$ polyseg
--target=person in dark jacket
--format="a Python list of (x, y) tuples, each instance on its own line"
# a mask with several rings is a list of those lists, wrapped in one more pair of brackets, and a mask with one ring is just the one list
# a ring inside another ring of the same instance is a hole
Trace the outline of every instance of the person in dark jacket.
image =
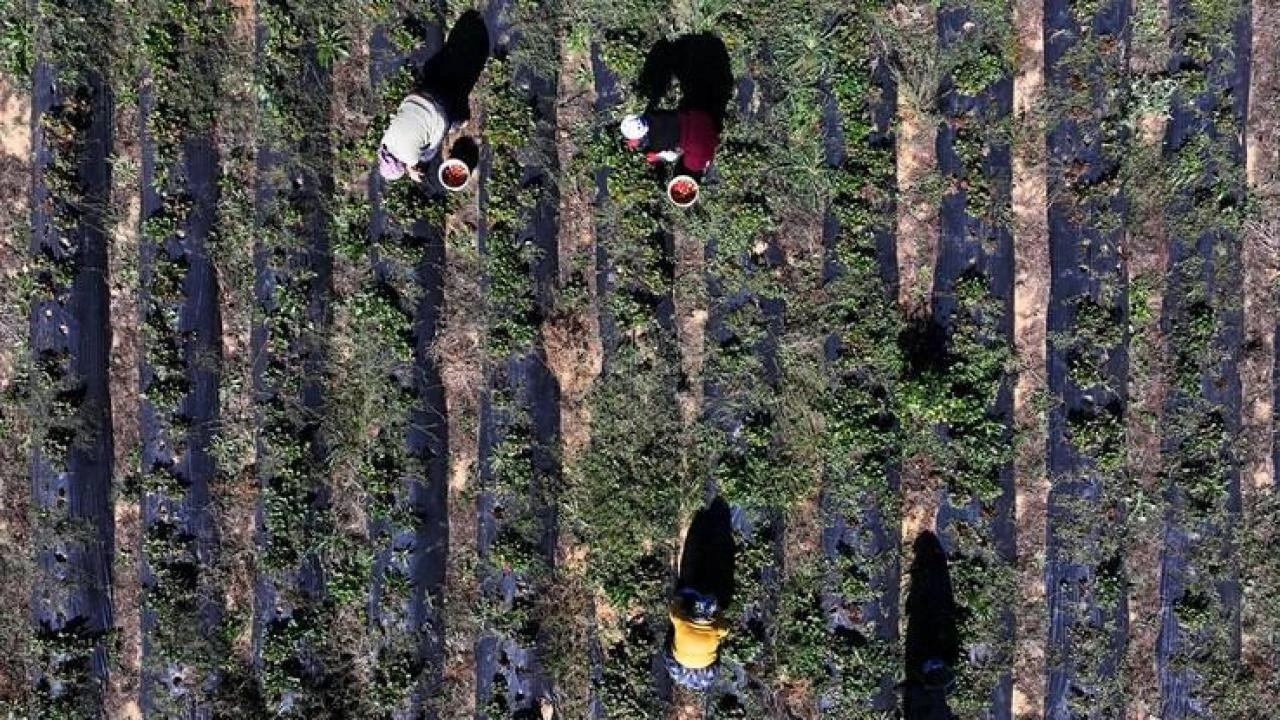
[(644, 151), (648, 162), (655, 164), (659, 162), (678, 162), (677, 172), (698, 176), (705, 172), (713, 159), (720, 140), (720, 134), (715, 119), (703, 110), (682, 110), (677, 112), (663, 111), (652, 111), (639, 115), (628, 115), (622, 120), (620, 129), (629, 149)]

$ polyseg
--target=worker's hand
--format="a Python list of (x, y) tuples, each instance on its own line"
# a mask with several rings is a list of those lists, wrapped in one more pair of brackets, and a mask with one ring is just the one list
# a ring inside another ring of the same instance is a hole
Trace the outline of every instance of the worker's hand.
[(626, 139), (625, 144), (628, 149), (634, 150), (639, 148), (640, 144), (640, 139)]
[(418, 168), (418, 166), (415, 166), (407, 168), (407, 173), (412, 180), (417, 183), (421, 183), (423, 180), (423, 174)]

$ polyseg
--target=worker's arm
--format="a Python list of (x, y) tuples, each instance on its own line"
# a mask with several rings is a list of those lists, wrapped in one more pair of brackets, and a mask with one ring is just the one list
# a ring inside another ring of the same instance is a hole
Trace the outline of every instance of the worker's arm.
[(680, 158), (680, 154), (679, 150), (665, 150), (663, 151), (651, 151), (646, 154), (646, 159), (649, 163), (654, 164), (661, 162), (673, 162)]

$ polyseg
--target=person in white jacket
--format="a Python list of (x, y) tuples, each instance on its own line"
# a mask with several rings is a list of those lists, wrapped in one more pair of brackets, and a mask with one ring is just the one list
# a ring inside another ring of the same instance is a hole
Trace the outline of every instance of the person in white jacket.
[(407, 174), (416, 182), (421, 182), (422, 176), (419, 166), (432, 160), (438, 153), (451, 124), (441, 103), (424, 93), (411, 93), (403, 99), (384, 134), (378, 150), (379, 171), (383, 178), (389, 181), (397, 180)]

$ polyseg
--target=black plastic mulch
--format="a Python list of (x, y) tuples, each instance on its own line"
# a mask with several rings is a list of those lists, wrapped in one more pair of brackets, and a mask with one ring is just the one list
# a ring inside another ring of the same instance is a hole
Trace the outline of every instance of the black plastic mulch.
[[(479, 460), (480, 480), (478, 547), (482, 560), (488, 556), (504, 525), (521, 519), (494, 514), (505, 500), (495, 489), (494, 449), (503, 442), (515, 421), (529, 428), (530, 484), (527, 497), (510, 499), (509, 504), (520, 513), (529, 513), (537, 531), (536, 552), (548, 573), (554, 568), (559, 519), (554, 494), (561, 471), (559, 460), (559, 387), (546, 362), (544, 349), (538, 339), (531, 346), (519, 349), (490, 369), (490, 384), (481, 399)], [(536, 258), (528, 264), (528, 279), (533, 288), (532, 323), (536, 325), (550, 314), (558, 268), (558, 197), (553, 178), (555, 171), (551, 137), (534, 135), (521, 151), (520, 192), (538, 194), (534, 207), (520, 220), (524, 226), (503, 241), (532, 244)], [(552, 680), (541, 666), (536, 635), (531, 643), (486, 632), (476, 644), (477, 698), (481, 717), (492, 718), (491, 708), (516, 716), (538, 712), (543, 698), (554, 697)], [(522, 40), (522, 31), (514, 25), (511, 15), (517, 10), (505, 0), (494, 0), (482, 10), (493, 45), (493, 57), (512, 62), (512, 88), (532, 107), (541, 127), (554, 132), (556, 80), (539, 69), (522, 61), (513, 51)], [(517, 592), (525, 595), (530, 589), (517, 587), (523, 580), (510, 572), (495, 568), (481, 572), (481, 590), (506, 607), (531, 602), (531, 598), (516, 599)], [(492, 148), (485, 142), (481, 151), (478, 184), (482, 217), (490, 199), (488, 184), (494, 160)], [(487, 222), (482, 220), (478, 248), (486, 256), (492, 253)], [(495, 393), (513, 399), (514, 407), (502, 407), (492, 401)]]
[[(318, 524), (330, 505), (327, 484), (321, 481), (327, 455), (321, 420), (326, 416), (328, 397), (325, 381), (328, 353), (323, 331), (331, 325), (332, 280), (331, 219), (324, 199), (333, 194), (333, 153), (324, 123), (327, 112), (318, 115), (317, 106), (290, 108), (302, 126), (303, 138), (274, 147), (263, 141), (259, 146), (256, 160), (255, 223), (264, 228), (284, 220), (286, 207), (298, 216), (300, 224), (284, 231), (303, 233), (291, 246), (269, 246), (260, 240), (254, 246), (254, 301), (261, 314), (250, 331), (255, 399), (260, 407), (257, 443), (259, 480), (264, 492), (280, 479), (271, 473), (272, 442), (298, 442), (303, 455), (292, 471), (302, 468), (312, 484), (303, 498), (287, 498), (305, 505), (302, 534), (312, 540), (320, 530)], [(263, 661), (263, 643), (268, 634), (283, 634), (317, 624), (326, 598), (326, 583), (318, 550), (314, 546), (301, 548), (294, 566), (277, 571), (261, 569), (255, 592), (253, 651), (259, 669)], [(275, 710), (282, 712), (308, 711), (309, 703), (320, 702), (328, 672), (322, 662), (323, 649), (310, 639), (293, 643), (293, 657), (287, 663), (290, 673), (301, 682), (301, 693), (286, 692)], [(303, 69), (300, 88), (269, 88), (281, 97), (300, 102), (309, 99), (327, 111), (332, 93), (331, 69), (319, 61), (312, 47), (300, 58)], [(302, 332), (303, 328), (287, 328), (296, 334), (283, 349), (272, 348), (270, 316), (282, 310), (276, 293), (301, 291), (304, 319), (313, 332)], [(268, 365), (302, 381), (298, 393), (289, 394), (267, 382)], [(267, 545), (273, 529), (266, 524), (266, 507), (261, 501), (257, 511), (258, 544)], [(259, 24), (257, 62), (263, 65), (268, 28)]]
[[(866, 564), (874, 599), (861, 603), (856, 623), (845, 609), (851, 602), (836, 591), (841, 578), (829, 577), (821, 599), (834, 638), (859, 636), (858, 624), (876, 627), (878, 645), (896, 648), (899, 641), (902, 566), (900, 560), (901, 526), (876, 497), (880, 493), (868, 493), (860, 514), (853, 518), (837, 510), (824, 492), (823, 507), (822, 552), (833, 563), (845, 552), (869, 559)], [(877, 99), (869, 109), (870, 131), (864, 140), (868, 146), (888, 151), (891, 162), (896, 142), (894, 127), (897, 101), (897, 87), (891, 66), (882, 57), (874, 56), (870, 79)], [(843, 117), (829, 77), (821, 81), (823, 105), (822, 131), (826, 165), (833, 170), (861, 174), (865, 171), (850, 156), (850, 149), (845, 147), (846, 123), (857, 123), (859, 119)], [(878, 222), (871, 228), (879, 276), (886, 298), (897, 298), (898, 271), (894, 223)], [(828, 207), (823, 222), (825, 257), (822, 280), (828, 283), (847, 271), (836, 261), (835, 246), (844, 231), (835, 212)], [(866, 698), (868, 707), (885, 712), (897, 709), (899, 700), (895, 674), (873, 679), (879, 690), (873, 697)], [(885, 462), (885, 489), (889, 496), (898, 496), (901, 468), (898, 458), (867, 458), (866, 463)], [(841, 332), (832, 332), (823, 342), (827, 362), (835, 364), (843, 351)], [(873, 209), (883, 218), (892, 218), (895, 212), (896, 190), (892, 188), (887, 202)], [(819, 696), (819, 708), (829, 712), (834, 700)]]
[[(977, 279), (986, 285), (988, 297), (996, 304), (998, 340), (1012, 348), (1014, 248), (1009, 223), (997, 213), (976, 214), (966, 189), (949, 190), (942, 199), (937, 263), (934, 272), (932, 324), (945, 337), (951, 336), (957, 304), (956, 284), (968, 279)], [(987, 186), (989, 207), (1009, 208), (1011, 192), (1011, 154), (1008, 140), (996, 134), (982, 137), (986, 152), (979, 165), (967, 167), (958, 147), (958, 128), (968, 124), (997, 125), (1010, 119), (1012, 108), (1012, 75), (1006, 73), (973, 96), (964, 95), (950, 77), (944, 82), (940, 102), (943, 118), (938, 130), (937, 149), (939, 172), (945, 178), (965, 179)], [(1013, 510), (1014, 484), (1012, 463), (1007, 461), (999, 472), (1000, 496), (992, 503), (985, 503), (979, 498), (948, 495), (940, 507), (937, 522), (938, 536), (954, 564), (958, 550), (957, 528), (977, 528), (989, 535), (980, 539), (983, 545), (994, 548), (1001, 562), (1012, 568), (1015, 558)], [(974, 12), (966, 4), (946, 5), (938, 11), (939, 42), (945, 47), (967, 32), (964, 27)], [(1000, 720), (1012, 717), (1012, 667), (1001, 667), (996, 684), (990, 690), (990, 706), (984, 717)], [(1005, 446), (1013, 441), (1012, 380), (1007, 375), (987, 415), (1003, 423)], [(1002, 598), (1006, 604), (996, 611), (995, 627), (983, 628), (990, 638), (1011, 643), (1014, 629), (1013, 598)], [(960, 638), (972, 664), (988, 666), (993, 662), (1008, 664), (1010, 657), (992, 657), (993, 648), (972, 638)], [(963, 588), (956, 588), (961, 615), (967, 613)]]
[[(1239, 216), (1246, 194), (1243, 177), (1244, 151), (1241, 142), (1248, 102), (1251, 20), (1247, 3), (1239, 6), (1240, 15), (1228, 26), (1210, 28), (1212, 36), (1196, 35), (1194, 9), (1186, 2), (1171, 3), (1173, 35), (1169, 72), (1186, 81), (1176, 90), (1162, 148), (1167, 161), (1190, 143), (1202, 143), (1199, 153), (1205, 173), (1171, 201), (1165, 213), (1176, 220), (1190, 217), (1214, 196), (1217, 224), (1192, 226), (1193, 237), (1174, 235), (1169, 250), (1169, 272), (1161, 328), (1170, 339), (1169, 353), (1177, 365), (1186, 340), (1178, 338), (1207, 314), (1214, 321), (1206, 346), (1213, 359), (1199, 364), (1199, 395), (1174, 390), (1165, 404), (1162, 445), (1166, 473), (1183, 482), (1205, 473), (1222, 479), (1223, 506), (1205, 511), (1179, 482), (1167, 483), (1165, 537), (1160, 586), (1161, 626), (1157, 650), (1162, 718), (1210, 717), (1221, 710), (1214, 705), (1232, 681), (1222, 676), (1239, 660), (1240, 598), (1238, 568), (1230, 545), (1240, 518), (1240, 473), (1232, 445), (1240, 430), (1241, 388), (1237, 364), (1242, 340), (1242, 284), (1238, 227), (1230, 218)], [(1217, 615), (1208, 632), (1227, 636), (1212, 642), (1183, 629), (1208, 595)], [(1189, 443), (1189, 420), (1213, 423), (1220, 442), (1209, 452)], [(1187, 661), (1208, 656), (1210, 662)]]
[[(1122, 55), (1129, 36), (1129, 3), (1105, 3), (1092, 17), (1077, 19), (1069, 2), (1052, 2), (1046, 7), (1045, 22), (1047, 80), (1051, 98), (1080, 86), (1080, 77), (1093, 78), (1082, 101), (1099, 112), (1071, 112), (1068, 101), (1051, 101), (1051, 109), (1063, 115), (1049, 130), (1049, 228), (1051, 289), (1048, 311), (1048, 391), (1061, 401), (1049, 409), (1048, 468), (1052, 482), (1049, 503), (1046, 585), (1051, 621), (1045, 715), (1052, 718), (1099, 717), (1123, 714), (1125, 698), (1098, 687), (1122, 672), (1128, 625), (1127, 592), (1107, 592), (1104, 587), (1124, 588), (1119, 541), (1111, 530), (1123, 521), (1115, 500), (1124, 490), (1123, 452), (1126, 408), (1128, 299), (1123, 255), (1124, 225), (1113, 221), (1126, 213), (1125, 200), (1116, 187), (1125, 137), (1117, 137), (1124, 120), (1112, 81), (1127, 68)], [(1073, 423), (1109, 433), (1099, 447), (1081, 447), (1081, 438), (1072, 438)], [(1084, 61), (1068, 58), (1069, 51), (1095, 39), (1101, 49)], [(1098, 326), (1115, 330), (1116, 337), (1097, 338)], [(1081, 377), (1080, 367), (1093, 368), (1094, 377)], [(1108, 636), (1084, 645), (1087, 635)], [(1110, 517), (1113, 524), (1098, 523), (1098, 517)], [(1093, 191), (1094, 197), (1074, 199)]]
[[(417, 649), (418, 682), (407, 709), (411, 716), (433, 717), (434, 707), (428, 701), (435, 697), (443, 676), (444, 648), (444, 592), (448, 546), (448, 416), (441, 370), (431, 350), (440, 326), (444, 298), (443, 281), (446, 268), (443, 226), (425, 217), (392, 220), (383, 208), (385, 186), (375, 170), (368, 179), (371, 208), (370, 237), (375, 240), (390, 235), (389, 242), (405, 244), (422, 252), (415, 268), (401, 268), (394, 260), (374, 254), (372, 261), (373, 280), (380, 288), (391, 288), (394, 276), (409, 271), (422, 292), (416, 307), (407, 310), (413, 314), (413, 367), (404, 369), (416, 396), (403, 441), (408, 452), (419, 464), (401, 479), (397, 502), (407, 504), (406, 522), (397, 524), (383, 517), (370, 523), (370, 536), (388, 538), (375, 551), (370, 588), (370, 621), (393, 634), (408, 630)], [(442, 48), (444, 39), (439, 17), (441, 9), (436, 7), (432, 19), (402, 16), (398, 20), (411, 25), (425, 41), (406, 54), (398, 50), (390, 40), (388, 27), (376, 27), (370, 38), (370, 81), (375, 90), (406, 64), (417, 67)], [(391, 571), (408, 577), (411, 589), (405, 617), (388, 615), (380, 604)], [(431, 180), (413, 189), (424, 216), (432, 206), (445, 203), (444, 192)], [(408, 567), (391, 567), (399, 551), (408, 549)]]
[[(68, 421), (75, 427), (50, 430), (46, 441), (61, 437), (61, 458), (37, 444), (30, 465), (33, 507), (46, 518), (33, 528), (38, 570), (31, 600), (37, 639), (54, 645), (38, 662), (32, 683), (51, 708), (66, 703), (76, 712), (94, 713), (102, 704), (108, 635), (112, 627), (111, 578), (115, 528), (110, 495), (113, 466), (113, 442), (108, 383), (108, 356), (111, 343), (107, 282), (107, 214), (111, 183), (113, 96), (100, 69), (56, 68), (42, 57), (35, 63), (32, 93), (33, 161), (31, 253), (73, 270), (69, 283), (56, 276), (39, 279), (47, 291), (37, 295), (30, 310), (30, 347), (37, 371), (59, 387), (55, 402), (70, 404)], [(49, 181), (55, 162), (71, 163), (79, 176), (74, 181), (78, 198), (53, 196)], [(61, 118), (75, 122), (74, 139), (59, 147), (43, 123)], [(69, 100), (87, 103), (83, 112), (66, 109)], [(76, 216), (74, 224), (59, 228), (54, 220)]]
[[(218, 420), (222, 328), (216, 272), (207, 252), (218, 200), (218, 152), (209, 135), (187, 139), (181, 146), (181, 157), (173, 161), (164, 195), (153, 186), (156, 169), (155, 143), (147, 132), (147, 117), (155, 109), (150, 85), (141, 92), (140, 134), (142, 138), (141, 218), (144, 223), (163, 209), (167, 197), (181, 197), (192, 205), (174, 232), (159, 242), (142, 241), (139, 254), (141, 287), (138, 300), (143, 311), (174, 312), (178, 319), (175, 338), (155, 338), (155, 342), (177, 342), (185, 391), (175, 407), (160, 407), (155, 400), (159, 393), (147, 394), (158, 378), (145, 349), (139, 363), (142, 393), (138, 407), (143, 470), (172, 476), (182, 489), (180, 495), (148, 490), (142, 498), (143, 531), (185, 548), (180, 558), (153, 558), (145, 551), (140, 568), (141, 581), (148, 592), (180, 589), (159, 587), (153, 563), (166, 562), (166, 575), (178, 574), (192, 583), (183, 589), (197, 596), (195, 633), (206, 642), (215, 637), (222, 619), (221, 590), (213, 586), (206, 570), (213, 563), (218, 544), (209, 487), (217, 472), (210, 448)], [(184, 675), (185, 668), (175, 665), (157, 669), (151, 660), (154, 633), (161, 624), (176, 622), (178, 618), (160, 618), (149, 604), (143, 604), (142, 619), (144, 657), (140, 703), (144, 712), (154, 711), (153, 694), (167, 695), (165, 707), (186, 706), (189, 712), (207, 713), (184, 684), (197, 681)], [(184, 270), (181, 281), (182, 303), (172, 308), (167, 299), (152, 297), (150, 290), (158, 254)], [(198, 679), (206, 697), (218, 688), (217, 676)]]

